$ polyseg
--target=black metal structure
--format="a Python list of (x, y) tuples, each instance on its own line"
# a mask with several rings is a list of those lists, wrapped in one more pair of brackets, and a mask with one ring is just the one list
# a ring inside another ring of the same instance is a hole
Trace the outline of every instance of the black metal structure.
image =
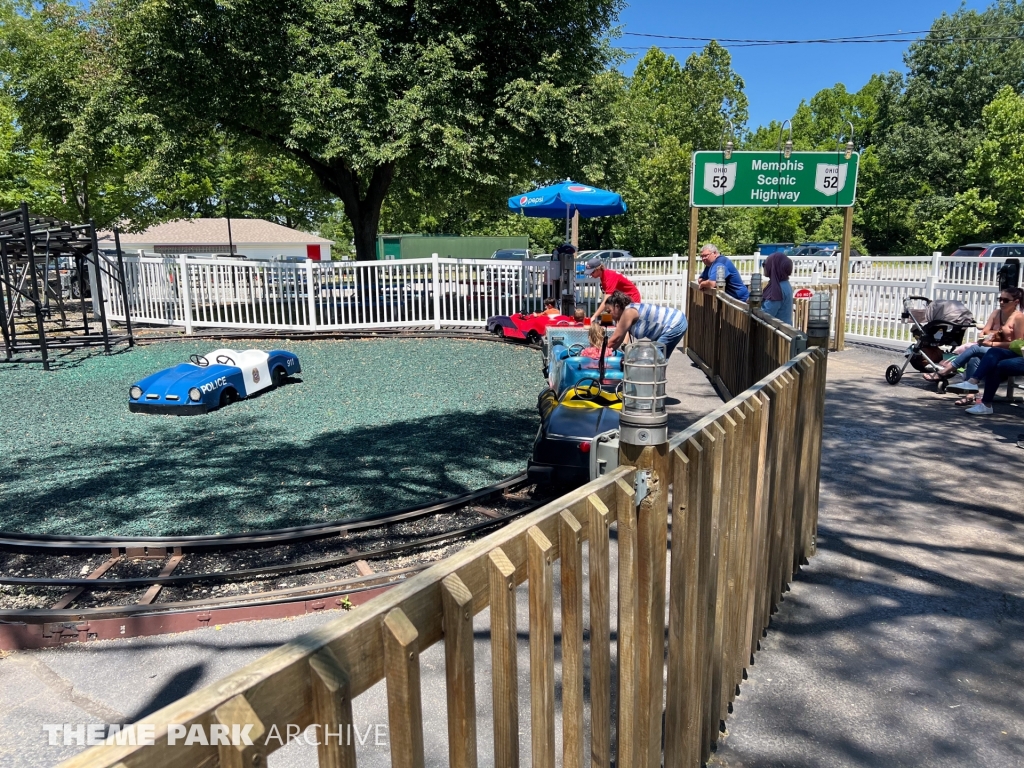
[(128, 308), (123, 263), (118, 234), (115, 229), (115, 255), (104, 254), (99, 248), (94, 223), (76, 225), (53, 218), (31, 214), (25, 202), (17, 210), (0, 212), (0, 331), (4, 346), (4, 358), (0, 362), (41, 363), (46, 370), (50, 369), (52, 350), (69, 350), (102, 345), (108, 355), (113, 345), (124, 343), (133, 346), (134, 340), (130, 317), (126, 316), (123, 333), (114, 334), (106, 316), (105, 289), (120, 290)]

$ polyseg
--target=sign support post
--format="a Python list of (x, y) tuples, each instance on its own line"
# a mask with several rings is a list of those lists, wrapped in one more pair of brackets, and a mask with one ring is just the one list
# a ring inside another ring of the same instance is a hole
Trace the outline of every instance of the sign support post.
[(688, 282), (693, 282), (696, 278), (696, 262), (698, 243), (698, 228), (699, 208), (691, 205), (690, 210), (690, 215), (688, 259), (688, 272), (687, 274)]
[(853, 205), (844, 208), (843, 233), (841, 247), (840, 280), (836, 312), (836, 351), (842, 351), (845, 347), (845, 321), (850, 269), (850, 258), (853, 216)]

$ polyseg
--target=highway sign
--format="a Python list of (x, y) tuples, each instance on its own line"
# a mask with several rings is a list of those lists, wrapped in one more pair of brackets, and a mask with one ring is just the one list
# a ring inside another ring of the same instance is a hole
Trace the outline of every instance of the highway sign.
[(722, 152), (701, 151), (693, 153), (690, 187), (690, 202), (693, 207), (848, 207), (854, 205), (859, 155), (854, 152), (847, 161), (844, 152), (793, 152), (787, 160), (781, 152), (734, 151), (727, 160)]

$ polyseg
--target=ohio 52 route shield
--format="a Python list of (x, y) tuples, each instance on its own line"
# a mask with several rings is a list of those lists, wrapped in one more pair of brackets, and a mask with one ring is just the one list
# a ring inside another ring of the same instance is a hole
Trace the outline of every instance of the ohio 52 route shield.
[(844, 152), (793, 152), (787, 160), (781, 152), (735, 151), (728, 160), (719, 151), (700, 151), (693, 154), (690, 196), (691, 205), (695, 207), (759, 207), (782, 206), (805, 207), (848, 207), (854, 205), (859, 157), (855, 152), (846, 160)]

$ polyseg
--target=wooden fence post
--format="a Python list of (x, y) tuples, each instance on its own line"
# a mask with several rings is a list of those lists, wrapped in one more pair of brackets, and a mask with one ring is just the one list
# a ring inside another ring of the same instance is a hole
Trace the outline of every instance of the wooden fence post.
[(492, 694), (494, 737), (494, 768), (519, 768), (519, 723), (515, 581), (515, 567), (500, 547), (489, 554), (488, 567), (490, 606), (492, 666)]
[(611, 723), (610, 622), (610, 581), (609, 538), (611, 518), (610, 511), (600, 498), (593, 495), (587, 498), (588, 517), (588, 555), (590, 578), (591, 705), (591, 768), (609, 768), (611, 761), (610, 727)]
[(671, 479), (669, 472), (669, 447), (667, 442), (655, 445), (636, 445), (620, 442), (620, 465), (629, 465), (649, 473), (646, 483), (648, 491), (635, 511), (637, 523), (636, 535), (637, 613), (637, 641), (638, 657), (636, 733), (637, 737), (637, 765), (641, 767), (661, 765), (664, 656), (664, 615), (667, 554), (667, 532), (668, 492)]
[(400, 608), (395, 608), (386, 616), (382, 627), (385, 661), (385, 673), (388, 703), (389, 731), (393, 768), (424, 768), (423, 727), (419, 656), (417, 646), (419, 634), (414, 625)]
[(637, 732), (638, 684), (638, 622), (637, 523), (634, 488), (620, 480), (616, 488), (616, 507), (618, 550), (618, 687), (617, 768), (634, 768), (637, 764), (637, 752), (641, 740)]
[(444, 631), (449, 750), (449, 765), (455, 768), (477, 768), (477, 746), (472, 592), (457, 575), (451, 574), (442, 581), (442, 602), (444, 617)]
[(559, 519), (559, 548), (561, 565), (562, 669), (563, 748), (563, 768), (584, 768), (584, 678), (583, 655), (583, 596), (582, 527), (575, 516), (564, 510)]
[(532, 765), (536, 768), (554, 768), (555, 762), (554, 665), (553, 596), (553, 560), (555, 547), (539, 528), (533, 527), (527, 531), (527, 550), (529, 589), (531, 729), (532, 745)]

